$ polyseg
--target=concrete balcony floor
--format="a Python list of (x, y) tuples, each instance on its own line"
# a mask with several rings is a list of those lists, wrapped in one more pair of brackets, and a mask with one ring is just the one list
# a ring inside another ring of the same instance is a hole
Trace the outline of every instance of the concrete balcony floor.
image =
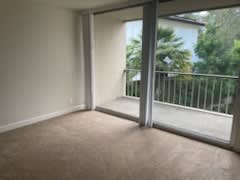
[[(155, 124), (163, 124), (176, 129), (182, 129), (186, 131), (193, 132), (198, 134), (227, 142), (230, 141), (231, 132), (232, 126), (232, 121), (233, 117), (230, 115), (226, 115), (218, 113), (214, 113), (191, 108), (187, 108), (182, 106), (173, 105), (159, 102), (155, 102), (153, 109), (153, 119)], [(139, 116), (139, 99), (127, 97), (121, 97), (101, 105), (99, 107), (113, 111), (137, 117)]]

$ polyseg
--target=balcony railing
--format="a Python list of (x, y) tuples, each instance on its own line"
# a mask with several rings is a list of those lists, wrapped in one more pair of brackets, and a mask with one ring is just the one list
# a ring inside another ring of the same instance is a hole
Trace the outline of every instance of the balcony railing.
[[(189, 107), (222, 113), (229, 114), (233, 114), (233, 100), (237, 91), (239, 79), (237, 76), (212, 75), (206, 74), (182, 73), (177, 72), (155, 71), (155, 100), (157, 101)], [(126, 95), (134, 97), (140, 97), (140, 89), (141, 75), (140, 70), (130, 69), (125, 70), (126, 76)]]

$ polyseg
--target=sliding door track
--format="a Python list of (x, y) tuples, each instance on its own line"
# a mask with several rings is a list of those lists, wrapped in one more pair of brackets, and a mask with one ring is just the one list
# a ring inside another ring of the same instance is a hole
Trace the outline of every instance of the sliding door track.
[[(200, 134), (190, 130), (187, 130), (177, 127), (158, 122), (153, 122), (153, 126), (154, 128), (169, 132), (174, 134), (178, 135), (195, 140), (202, 142), (219, 147), (232, 151), (233, 149), (230, 144), (230, 142), (222, 140), (222, 139), (215, 138), (205, 135)], [(95, 110), (100, 112), (112, 115), (118, 117), (133, 121), (138, 123), (139, 118), (131, 115), (129, 115), (119, 112), (105, 108), (97, 106)]]

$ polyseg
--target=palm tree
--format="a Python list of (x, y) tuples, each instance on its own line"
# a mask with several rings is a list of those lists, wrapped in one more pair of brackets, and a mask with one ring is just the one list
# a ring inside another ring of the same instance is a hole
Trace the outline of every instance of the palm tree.
[[(157, 39), (156, 60), (156, 70), (167, 71), (191, 72), (192, 69), (192, 65), (190, 61), (191, 52), (187, 49), (183, 49), (183, 44), (184, 44), (181, 38), (177, 37), (176, 36), (173, 29), (169, 28), (165, 28), (159, 27), (157, 33)], [(136, 38), (131, 40), (130, 44), (127, 47), (127, 68), (132, 69), (140, 69), (141, 67), (142, 45), (142, 35), (140, 35)]]

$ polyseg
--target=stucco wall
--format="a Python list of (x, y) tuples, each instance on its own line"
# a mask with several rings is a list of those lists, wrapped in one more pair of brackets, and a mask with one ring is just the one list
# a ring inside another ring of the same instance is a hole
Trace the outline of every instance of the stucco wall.
[(81, 90), (84, 85), (82, 81), (81, 66), (80, 60), (77, 56), (77, 44), (78, 39), (76, 35), (76, 16), (72, 11), (48, 6), (38, 3), (34, 3), (10, 2), (12, 1), (0, 1), (0, 80), (1, 84), (0, 89), (0, 127), (6, 125), (47, 114), (66, 109), (76, 105), (84, 104), (84, 95)]
[(95, 44), (95, 81), (96, 105), (100, 105), (108, 101), (118, 97), (122, 96), (124, 92), (123, 73), (126, 64), (126, 60), (125, 33), (125, 24), (120, 20), (113, 17), (109, 14), (102, 14), (100, 15), (96, 15), (94, 20)]

